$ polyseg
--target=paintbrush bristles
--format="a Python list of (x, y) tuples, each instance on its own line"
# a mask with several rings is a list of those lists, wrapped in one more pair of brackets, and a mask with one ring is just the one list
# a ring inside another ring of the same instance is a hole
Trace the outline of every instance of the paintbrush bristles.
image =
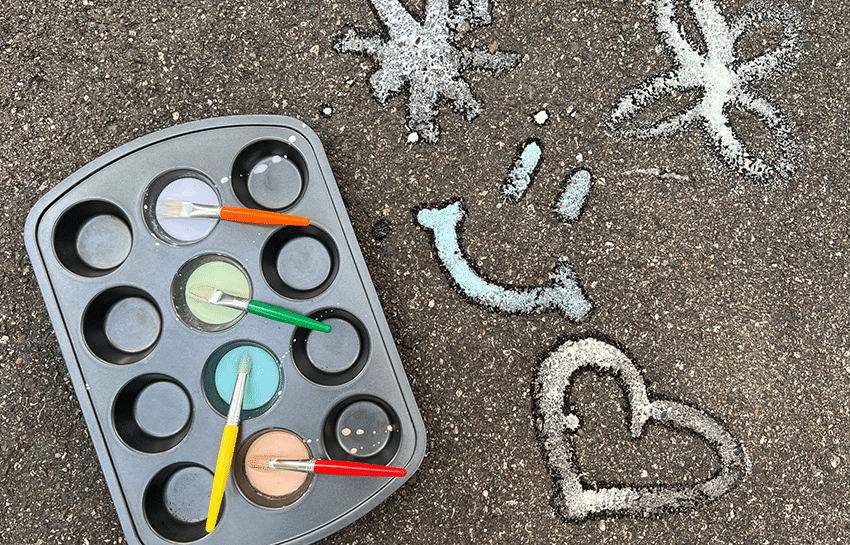
[(181, 218), (179, 217), (188, 218), (192, 205), (192, 203), (173, 200), (164, 200), (159, 203), (157, 214), (161, 219)]
[(212, 295), (216, 288), (212, 286), (206, 285), (200, 285), (202, 286), (197, 286), (188, 291), (188, 295), (193, 301), (201, 303), (209, 303)]
[(238, 374), (249, 374), (251, 370), (252, 364), (252, 357), (250, 352), (246, 350), (241, 354), (238, 365)]
[(259, 455), (249, 456), (246, 461), (249, 468), (262, 471), (274, 471), (270, 466), (270, 461), (275, 458), (275, 456)]

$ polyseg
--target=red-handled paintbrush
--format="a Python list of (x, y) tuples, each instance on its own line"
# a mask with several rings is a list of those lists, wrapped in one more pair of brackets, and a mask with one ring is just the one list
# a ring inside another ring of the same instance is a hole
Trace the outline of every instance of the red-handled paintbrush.
[(247, 463), (251, 468), (259, 470), (283, 470), (304, 472), (318, 474), (370, 477), (403, 477), (407, 474), (406, 469), (402, 468), (371, 464), (321, 459), (299, 460), (290, 460), (258, 455), (250, 458)]
[(310, 224), (309, 218), (267, 211), (227, 206), (219, 206), (198, 204), (189, 202), (172, 200), (163, 200), (158, 206), (158, 216), (163, 219), (184, 218), (220, 218), (225, 220), (246, 223), (276, 225), (306, 226)]

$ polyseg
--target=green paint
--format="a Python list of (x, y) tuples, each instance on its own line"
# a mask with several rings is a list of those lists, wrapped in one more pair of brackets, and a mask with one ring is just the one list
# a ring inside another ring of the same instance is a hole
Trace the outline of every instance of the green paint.
[(208, 293), (213, 290), (208, 288), (216, 288), (233, 295), (251, 299), (251, 288), (249, 280), (243, 271), (234, 265), (223, 261), (213, 261), (202, 265), (192, 272), (186, 283), (185, 292), (186, 303), (191, 313), (201, 321), (210, 324), (222, 324), (233, 321), (240, 317), (242, 311), (195, 300), (192, 296), (192, 292)]

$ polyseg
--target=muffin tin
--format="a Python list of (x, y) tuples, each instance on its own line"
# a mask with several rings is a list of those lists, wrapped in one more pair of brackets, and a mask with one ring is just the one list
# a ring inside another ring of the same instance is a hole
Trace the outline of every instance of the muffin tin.
[[(296, 119), (276, 116), (237, 116), (184, 124), (140, 138), (93, 161), (55, 187), (36, 204), (26, 221), (26, 245), (128, 543), (151, 544), (195, 543), (252, 545), (310, 543), (341, 529), (379, 504), (416, 471), (425, 453), (424, 427), (324, 151), (315, 133)], [(244, 453), (252, 441), (273, 430), (279, 435), (296, 434), (311, 457), (385, 464), (407, 468), (407, 478), (361, 478), (326, 475), (312, 476), (278, 501), (268, 500), (248, 482), (238, 454), (230, 475), (217, 528), (207, 535), (204, 524), (219, 444), (229, 402), (227, 373), (235, 373), (235, 359), (245, 350), (253, 352), (258, 370), (244, 408), (237, 451)], [(332, 325), (331, 334), (308, 330), (237, 311), (202, 317), (185, 295), (192, 283), (225, 278), (246, 297), (272, 303)], [(310, 217), (310, 226), (283, 228), (206, 219), (168, 219), (157, 215), (163, 198), (270, 210)]]

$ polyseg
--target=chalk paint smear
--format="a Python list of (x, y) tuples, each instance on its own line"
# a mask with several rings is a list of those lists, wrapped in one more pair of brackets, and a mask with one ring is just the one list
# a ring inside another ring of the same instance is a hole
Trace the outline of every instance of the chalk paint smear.
[[(701, 126), (724, 163), (753, 182), (766, 186), (793, 175), (800, 148), (794, 137), (793, 124), (783, 112), (755, 93), (754, 88), (769, 77), (777, 77), (796, 64), (800, 56), (802, 23), (799, 14), (788, 6), (766, 4), (759, 1), (751, 3), (740, 10), (732, 23), (728, 23), (713, 0), (688, 0), (688, 5), (700, 36), (688, 35), (674, 19), (675, 8), (673, 0), (657, 0), (655, 6), (656, 29), (674, 60), (676, 68), (649, 79), (622, 98), (612, 112), (609, 128), (612, 133), (625, 138), (648, 139), (673, 136), (693, 125)], [(736, 107), (748, 112), (772, 134), (773, 144), (770, 148), (770, 159), (766, 153), (753, 153), (738, 135), (730, 122), (729, 111)], [(682, 112), (673, 112), (654, 124), (638, 124), (636, 119), (666, 97), (697, 90), (702, 96)], [(781, 29), (777, 47), (747, 60), (739, 58), (735, 45), (746, 32), (765, 39), (765, 28), (778, 25)], [(706, 51), (693, 47), (692, 43), (704, 43)]]
[(518, 158), (515, 162), (513, 169), (509, 172), (505, 182), (502, 188), (502, 192), (510, 201), (517, 202), (522, 198), (532, 182), (535, 173), (542, 154), (542, 148), (538, 140), (533, 140), (524, 145)]
[(336, 43), (335, 48), (340, 52), (363, 53), (375, 59), (380, 68), (369, 78), (373, 93), (379, 102), (383, 103), (392, 95), (408, 87), (410, 94), (408, 105), (409, 128), (419, 134), (408, 141), (416, 141), (419, 137), (428, 142), (436, 142), (439, 136), (437, 103), (444, 99), (471, 122), (484, 106), (473, 94), (461, 71), (471, 68), (497, 75), (518, 65), (520, 58), (519, 54), (458, 46), (458, 42), (472, 29), (489, 24), (491, 20), (491, 3), (485, 0), (462, 0), (450, 9), (448, 0), (426, 0), (425, 21), (420, 23), (408, 12), (398, 0), (370, 0), (387, 32), (386, 36), (368, 36), (351, 29)]
[[(564, 518), (571, 521), (581, 521), (593, 516), (658, 515), (677, 510), (689, 509), (720, 498), (743, 481), (751, 473), (752, 465), (747, 451), (718, 421), (690, 405), (664, 400), (650, 401), (641, 373), (624, 354), (612, 346), (599, 340), (588, 338), (576, 342), (568, 341), (549, 354), (541, 364), (534, 382), (534, 400), (537, 412), (542, 421), (541, 440), (550, 473), (555, 481), (557, 491), (553, 503)], [(576, 466), (573, 438), (581, 425), (576, 414), (567, 414), (565, 405), (577, 374), (584, 369), (614, 376), (622, 386), (630, 411), (630, 434), (636, 439), (641, 437), (645, 424), (654, 421), (673, 429), (689, 431), (705, 439), (717, 452), (722, 467), (709, 480), (690, 486), (681, 486), (585, 488), (580, 480), (581, 470)]]
[(584, 296), (567, 257), (561, 257), (554, 270), (554, 283), (550, 286), (527, 288), (515, 288), (503, 286), (487, 281), (474, 269), (460, 247), (459, 227), (465, 215), (461, 201), (458, 200), (442, 208), (420, 210), (417, 215), (418, 222), (424, 227), (433, 231), (438, 257), (446, 271), (461, 293), (476, 303), (490, 309), (513, 314), (524, 314), (560, 310), (570, 319), (577, 322), (587, 320), (593, 306)]

